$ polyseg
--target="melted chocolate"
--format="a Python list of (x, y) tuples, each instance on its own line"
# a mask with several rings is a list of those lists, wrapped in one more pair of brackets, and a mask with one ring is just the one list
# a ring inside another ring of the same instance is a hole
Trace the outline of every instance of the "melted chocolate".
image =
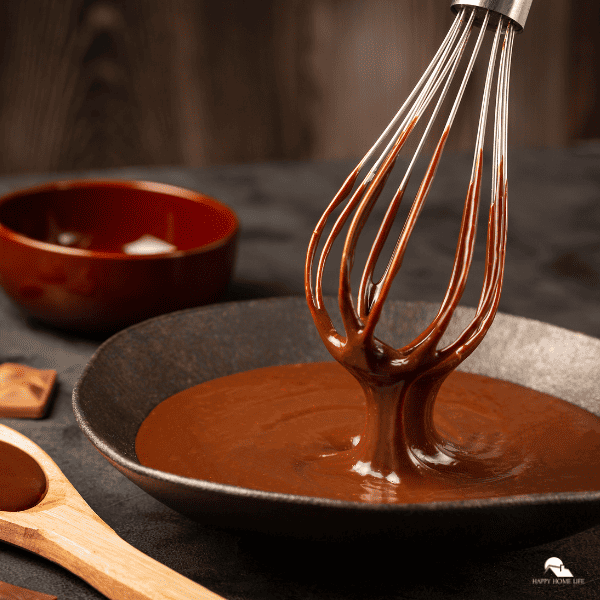
[(263, 368), (206, 382), (175, 395), (159, 404), (144, 421), (136, 438), (136, 450), (141, 464), (188, 477), (260, 490), (374, 503), (408, 503), (442, 501), (523, 494), (600, 489), (600, 419), (590, 413), (554, 397), (511, 383), (464, 372), (453, 372), (438, 392), (432, 423), (443, 441), (487, 467), (480, 476), (464, 477), (464, 473), (434, 469), (412, 457), (414, 468), (384, 477), (363, 460), (365, 436), (373, 433), (365, 429), (365, 398), (360, 385), (336, 362), (327, 362)]
[[(430, 470), (471, 480), (494, 477), (498, 465), (484, 457), (478, 457), (443, 438), (434, 426), (433, 411), (439, 389), (456, 367), (476, 349), (493, 322), (499, 303), (503, 275), (506, 240), (507, 191), (503, 155), (499, 157), (492, 202), (489, 209), (485, 272), (480, 301), (474, 318), (453, 342), (442, 348), (438, 348), (464, 292), (473, 256), (478, 218), (483, 166), (483, 148), (478, 148), (463, 212), (461, 226), (449, 285), (436, 316), (421, 334), (402, 348), (392, 348), (374, 334), (392, 283), (402, 264), (409, 239), (429, 193), (449, 132), (447, 125), (436, 148), (384, 272), (378, 281), (374, 281), (374, 272), (403, 198), (405, 187), (400, 187), (389, 205), (368, 257), (360, 282), (356, 308), (351, 288), (351, 275), (358, 238), (392, 170), (400, 151), (415, 123), (414, 119), (395, 143), (376, 172), (372, 173), (352, 192), (364, 162), (351, 173), (322, 216), (310, 239), (305, 266), (305, 288), (308, 306), (320, 337), (332, 357), (354, 376), (362, 388), (366, 401), (366, 426), (358, 448), (357, 465), (367, 465), (362, 471), (373, 476), (394, 480), (418, 479)], [(336, 329), (324, 304), (322, 286), (324, 266), (333, 244), (352, 214), (341, 259), (338, 298), (343, 334)], [(334, 224), (323, 246), (314, 278), (313, 265), (327, 219), (347, 199), (346, 204)]]
[[(351, 288), (351, 273), (360, 234), (416, 121), (416, 115), (394, 144), (380, 166), (353, 190), (367, 157), (351, 173), (318, 222), (306, 252), (305, 287), (308, 306), (321, 339), (336, 362), (268, 368), (210, 381), (167, 399), (152, 411), (137, 433), (136, 448), (141, 464), (181, 475), (260, 490), (365, 502), (415, 503), (536, 493), (600, 489), (600, 418), (553, 397), (506, 382), (454, 371), (477, 347), (494, 320), (502, 286), (506, 241), (507, 185), (502, 150), (495, 167), (493, 199), (489, 209), (484, 281), (475, 317), (451, 343), (439, 348), (466, 286), (475, 243), (482, 178), (483, 148), (477, 148), (448, 289), (436, 316), (420, 335), (402, 348), (392, 348), (374, 334), (394, 277), (402, 264), (407, 243), (427, 197), (449, 133), (449, 124), (443, 132), (383, 275), (377, 282), (373, 275), (405, 193), (401, 185), (389, 205), (360, 279), (356, 308)], [(348, 223), (339, 276), (338, 306), (343, 326), (342, 334), (335, 327), (323, 301), (322, 280), (328, 254)], [(323, 245), (314, 275), (313, 265), (326, 223), (338, 208), (342, 208)]]
[(47, 481), (43, 470), (35, 460), (23, 451), (16, 447), (0, 440), (0, 475), (2, 482), (0, 489), (0, 510), (13, 512), (25, 510), (36, 506), (45, 495), (47, 487)]

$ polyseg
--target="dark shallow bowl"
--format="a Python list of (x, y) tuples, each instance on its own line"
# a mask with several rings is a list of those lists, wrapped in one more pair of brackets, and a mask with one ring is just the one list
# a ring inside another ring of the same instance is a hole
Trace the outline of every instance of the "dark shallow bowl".
[[(241, 371), (272, 365), (326, 360), (330, 358), (317, 335), (303, 298), (283, 298), (224, 304), (179, 312), (146, 321), (116, 334), (99, 348), (86, 368), (75, 389), (73, 399), (75, 416), (81, 428), (102, 455), (137, 485), (168, 506), (193, 519), (222, 526), (315, 539), (344, 540), (384, 535), (412, 543), (430, 544), (439, 540), (456, 548), (501, 548), (533, 545), (570, 535), (600, 522), (600, 491), (534, 495), (456, 502), (404, 505), (373, 505), (250, 490), (182, 477), (140, 466), (133, 447), (137, 430), (148, 413), (164, 398), (203, 381)], [(600, 415), (600, 340), (531, 320), (500, 314), (479, 349), (462, 365), (463, 369), (514, 382), (552, 394)], [(390, 301), (380, 323), (386, 341), (399, 344), (423, 330), (436, 313), (436, 306), (426, 303), (408, 303)], [(474, 313), (471, 309), (459, 309), (452, 329), (456, 332)]]
[(87, 332), (110, 332), (157, 315), (214, 301), (225, 291), (232, 274), (239, 221), (230, 208), (197, 192), (163, 184), (137, 181), (70, 180), (54, 182), (10, 193), (0, 198), (0, 284), (11, 298), (32, 316), (58, 327)]

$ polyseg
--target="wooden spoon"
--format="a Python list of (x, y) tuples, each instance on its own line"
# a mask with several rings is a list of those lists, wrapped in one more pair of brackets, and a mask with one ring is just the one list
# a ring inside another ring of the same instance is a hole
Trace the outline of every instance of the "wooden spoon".
[(112, 600), (224, 600), (220, 596), (195, 583), (144, 554), (125, 542), (95, 514), (48, 455), (28, 438), (8, 427), (0, 424), (0, 473), (2, 477), (0, 488), (0, 539), (49, 559), (72, 572)]

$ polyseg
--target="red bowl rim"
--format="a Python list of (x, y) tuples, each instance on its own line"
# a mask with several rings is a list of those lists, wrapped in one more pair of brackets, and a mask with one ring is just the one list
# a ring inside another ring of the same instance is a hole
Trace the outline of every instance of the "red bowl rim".
[(109, 188), (133, 189), (174, 196), (192, 201), (210, 205), (223, 213), (228, 214), (232, 221), (232, 226), (228, 234), (212, 242), (190, 249), (138, 255), (115, 252), (107, 252), (67, 247), (34, 239), (11, 229), (0, 221), (0, 237), (33, 248), (47, 252), (87, 258), (127, 261), (161, 260), (207, 252), (227, 245), (237, 234), (239, 230), (239, 220), (235, 212), (227, 205), (202, 193), (174, 185), (143, 180), (93, 179), (69, 179), (51, 181), (25, 188), (21, 188), (7, 193), (0, 196), (0, 205), (13, 198), (35, 194), (51, 189), (63, 190), (89, 188)]

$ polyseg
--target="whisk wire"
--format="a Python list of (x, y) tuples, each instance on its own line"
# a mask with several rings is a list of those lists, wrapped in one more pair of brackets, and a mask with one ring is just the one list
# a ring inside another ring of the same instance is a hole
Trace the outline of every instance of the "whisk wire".
[[(347, 179), (322, 216), (314, 231), (308, 251), (311, 258), (307, 267), (306, 287), (309, 292), (309, 302), (314, 302), (315, 308), (322, 308), (322, 278), (324, 266), (334, 241), (339, 235), (348, 219), (360, 202), (364, 203), (362, 225), (370, 213), (370, 209), (377, 199), (385, 181), (372, 182), (386, 157), (390, 156), (394, 147), (398, 153), (444, 79), (453, 65), (458, 66), (458, 61), (468, 38), (468, 34), (475, 15), (473, 10), (469, 22), (453, 52), (454, 60), (447, 60), (457, 38), (466, 9), (463, 8), (457, 15), (451, 28), (432, 61), (406, 101), (377, 140)], [(410, 111), (364, 179), (336, 220), (326, 240), (317, 266), (316, 285), (313, 299), (312, 280), (312, 262), (325, 224), (330, 216), (345, 199), (352, 188), (359, 173), (410, 106), (416, 96), (417, 98)], [(369, 181), (373, 183), (363, 199), (363, 194)], [(422, 137), (421, 148), (425, 140), (426, 135)], [(341, 288), (345, 288), (345, 282), (341, 282)], [(354, 231), (360, 233), (362, 226)], [(344, 291), (340, 290), (341, 296), (346, 295)], [(411, 165), (417, 160), (415, 156)], [(440, 70), (440, 64), (445, 65)]]
[[(507, 121), (509, 80), (513, 42), (515, 31), (511, 22), (505, 24), (505, 33), (497, 81), (495, 120), (495, 140), (493, 156), (492, 188), (490, 214), (488, 225), (488, 241), (486, 249), (486, 273), (482, 292), (475, 317), (455, 342), (437, 353), (442, 360), (454, 356), (457, 361), (463, 360), (473, 351), (491, 324), (496, 312), (500, 297), (503, 276), (507, 226), (507, 181), (506, 164), (507, 142)], [(498, 27), (502, 29), (502, 19)]]
[[(372, 158), (378, 148), (386, 138), (419, 94), (425, 84), (433, 82), (430, 76), (433, 70), (438, 67), (452, 47), (460, 30), (461, 20), (466, 9), (463, 8), (456, 16), (452, 26), (438, 50), (436, 54), (400, 109), (361, 161), (359, 165), (361, 167)], [(375, 172), (378, 170), (385, 157), (406, 128), (407, 123), (405, 121), (397, 130), (385, 149), (371, 169), (366, 179), (370, 181)], [(414, 104), (419, 104), (418, 99)]]
[[(446, 330), (454, 313), (456, 306), (464, 291), (472, 262), (473, 253), (475, 242), (475, 228), (477, 227), (483, 167), (483, 150), (491, 91), (496, 62), (498, 45), (504, 21), (500, 19), (492, 47), (486, 78), (480, 115), (471, 177), (463, 214), (463, 225), (460, 232), (451, 276), (447, 291), (436, 316), (431, 325), (421, 337), (428, 340), (433, 347), (439, 342)], [(482, 33), (487, 25), (487, 16), (482, 24)], [(485, 289), (480, 301), (481, 309), (485, 295)], [(496, 231), (490, 230), (487, 235), (492, 237)], [(497, 83), (500, 90), (500, 78)], [(491, 264), (486, 261), (486, 267)], [(435, 328), (435, 335), (431, 334)]]
[[(381, 247), (388, 237), (414, 166), (427, 139), (456, 73), (470, 34), (474, 16), (473, 12), (455, 48), (450, 54), (450, 44), (441, 55), (440, 64), (434, 67), (430, 80), (426, 84), (399, 129), (399, 135), (393, 147), (388, 146), (382, 155), (385, 162), (380, 174), (370, 184), (361, 200), (360, 196), (371, 175), (371, 171), (352, 199), (351, 204), (358, 204), (358, 208), (352, 220), (345, 242), (340, 273), (338, 300), (346, 329), (364, 328), (365, 334), (374, 327), (378, 318), (376, 303), (385, 301), (387, 284), (401, 265), (403, 242), (413, 229), (405, 227), (380, 281), (376, 285), (373, 281), (373, 272), (381, 252)], [(352, 261), (358, 238), (380, 194), (382, 187), (405, 141), (444, 81), (444, 86), (400, 187), (389, 206), (385, 217), (381, 225), (360, 281), (357, 310), (354, 309), (350, 281)], [(429, 183), (423, 184), (406, 223), (413, 223), (419, 213), (429, 189)], [(428, 183), (433, 177), (433, 173), (423, 181)], [(461, 96), (467, 83), (463, 81)], [(470, 62), (469, 69), (474, 63), (474, 57)], [(479, 40), (475, 54), (481, 45)]]
[(368, 318), (371, 323), (366, 325), (367, 330), (373, 330), (379, 318), (382, 307), (389, 292), (392, 281), (401, 267), (408, 240), (430, 190), (440, 158), (466, 88), (482, 44), (489, 15), (485, 18), (458, 92), (449, 114), (443, 134), (413, 203), (404, 227), (397, 241), (387, 266), (378, 282), (373, 283), (373, 273), (382, 250), (382, 246), (389, 234), (403, 195), (412, 174), (413, 169), (444, 101), (448, 90), (456, 73), (473, 25), (474, 12), (473, 10), (462, 37), (448, 64), (451, 69), (430, 120), (410, 163), (399, 190), (389, 206), (368, 259), (361, 281), (359, 295), (359, 313), (363, 319)]
[[(426, 81), (420, 80), (409, 97), (410, 102), (416, 96), (414, 103), (401, 124), (373, 166), (365, 179), (365, 184), (370, 181), (398, 140), (409, 127), (411, 123), (418, 121), (432, 101), (444, 81), (447, 81), (439, 100), (444, 99), (456, 72), (469, 38), (474, 18), (474, 11), (471, 15), (456, 45), (455, 41), (460, 32), (461, 19), (466, 11), (466, 8), (456, 18), (457, 27), (452, 36), (444, 42), (430, 65), (431, 70), (427, 73), (428, 77)], [(421, 141), (408, 169), (401, 187), (405, 187), (417, 159), (430, 131), (430, 125), (422, 136)], [(438, 102), (438, 108), (430, 120), (430, 124), (434, 121), (442, 102)], [(378, 146), (382, 138), (381, 136), (372, 149), (374, 151)], [(408, 107), (408, 100), (403, 107), (403, 113)], [(386, 131), (390, 131), (392, 123), (398, 122), (394, 119)], [(371, 154), (370, 150), (361, 163)]]
[[(344, 183), (325, 211), (315, 229), (308, 248), (305, 278), (308, 302), (323, 340), (339, 348), (344, 346), (350, 337), (372, 338), (391, 285), (401, 266), (409, 238), (426, 200), (450, 131), (482, 45), (490, 14), (486, 14), (443, 131), (383, 274), (375, 283), (374, 271), (395, 219), (416, 162), (425, 144), (457, 72), (475, 21), (476, 9), (462, 7), (434, 58), (402, 107)], [(485, 82), (470, 182), (448, 290), (434, 319), (420, 335), (404, 347), (394, 351), (398, 355), (406, 355), (415, 351), (428, 352), (442, 363), (458, 359), (474, 349), (482, 338), (496, 312), (501, 288), (506, 234), (506, 154), (508, 86), (514, 30), (511, 20), (501, 17), (498, 23)], [(494, 132), (492, 192), (488, 225), (484, 284), (475, 316), (455, 341), (441, 351), (436, 348), (448, 326), (465, 288), (472, 260), (478, 216), (483, 163), (483, 152), (488, 110), (502, 32), (505, 36), (498, 68)], [(438, 99), (400, 185), (387, 208), (360, 280), (355, 309), (350, 280), (358, 239), (380, 195), (400, 151), (419, 120), (437, 95)], [(337, 332), (324, 306), (322, 283), (325, 265), (334, 243), (351, 217), (344, 245), (340, 270), (338, 301), (346, 337)], [(349, 195), (350, 198), (337, 217), (324, 243), (317, 265), (315, 284), (313, 289), (313, 263), (327, 220)], [(353, 190), (361, 171), (395, 127), (395, 132), (360, 184)]]
[[(437, 394), (444, 380), (479, 344), (490, 327), (498, 308), (505, 259), (507, 211), (507, 182), (506, 169), (509, 75), (515, 27), (524, 25), (503, 13), (480, 6), (485, 0), (464, 0), (464, 5), (456, 0), (452, 3), (460, 12), (435, 58), (405, 104), (371, 150), (352, 172), (325, 211), (314, 232), (308, 247), (305, 275), (307, 301), (320, 336), (331, 355), (363, 385), (368, 409), (364, 432), (356, 446), (358, 461), (355, 466), (379, 477), (393, 476), (398, 480), (398, 473), (418, 474), (422, 468), (480, 476), (481, 465), (439, 434), (434, 427), (433, 411)], [(485, 30), (497, 27), (485, 80), (471, 173), (448, 287), (436, 314), (419, 335), (400, 348), (392, 347), (374, 335), (375, 329), (393, 281), (402, 263), (408, 242), (428, 195), (450, 131), (482, 45)], [(466, 286), (474, 255), (482, 185), (484, 142), (494, 80), (496, 89), (491, 198), (488, 213), (484, 276), (477, 307), (469, 320), (444, 347), (440, 348)], [(356, 309), (353, 302), (351, 276), (358, 239), (381, 194), (401, 149), (426, 111), (431, 112), (406, 172), (387, 207), (360, 279)], [(374, 272), (391, 231), (415, 164), (442, 106), (450, 108), (447, 120), (383, 273), (375, 283)], [(333, 244), (349, 223), (343, 247), (338, 290), (338, 306), (344, 329), (338, 332), (323, 301), (322, 281), (326, 262)], [(461, 81), (453, 85), (473, 27), (480, 24), (481, 28)], [(338, 207), (342, 207), (319, 255), (314, 290), (312, 280), (315, 257), (327, 221)], [(373, 158), (374, 164), (360, 183), (356, 185), (364, 165)], [(447, 98), (450, 88), (458, 90), (455, 99)], [(375, 159), (378, 145), (386, 146), (384, 152)], [(504, 38), (499, 59), (498, 54), (503, 33)]]

